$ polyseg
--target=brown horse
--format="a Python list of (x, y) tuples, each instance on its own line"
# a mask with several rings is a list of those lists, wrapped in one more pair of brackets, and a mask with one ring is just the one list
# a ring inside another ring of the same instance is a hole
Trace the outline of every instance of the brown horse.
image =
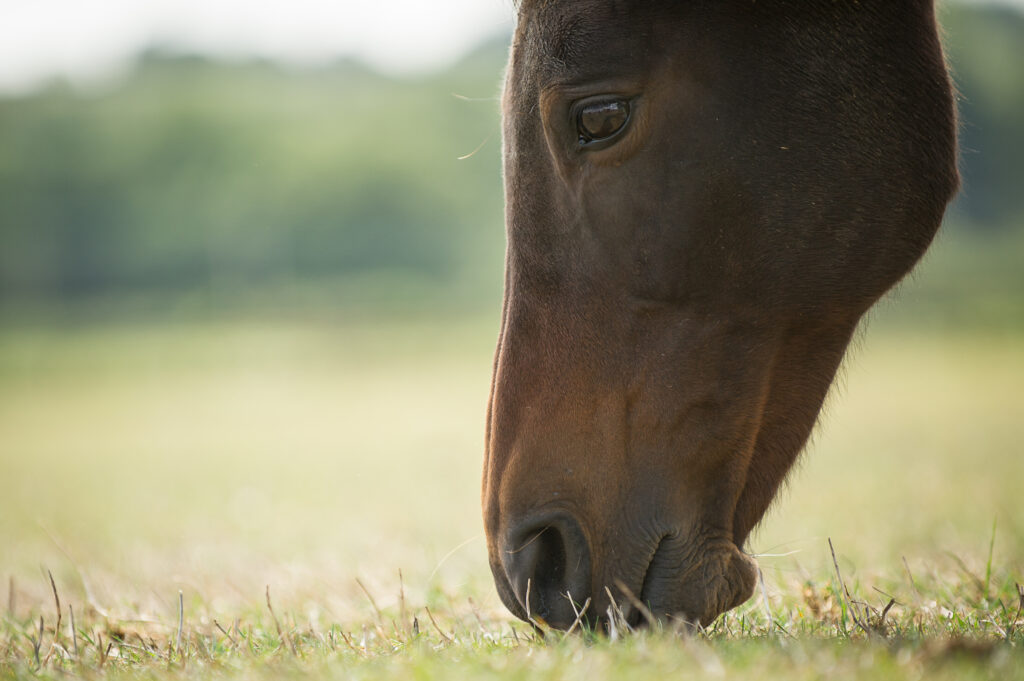
[[(565, 629), (589, 599), (586, 620), (598, 625), (612, 604), (644, 603), (655, 615), (704, 624), (750, 597), (757, 569), (742, 549), (807, 439), (858, 321), (875, 301), (911, 269), (929, 245), (958, 183), (954, 107), (930, 0), (521, 0), (503, 97), (507, 248), (504, 306), (488, 413), (483, 503), (490, 561), (499, 594), (514, 615)], [(639, 621), (640, 608), (626, 606), (628, 620)]]

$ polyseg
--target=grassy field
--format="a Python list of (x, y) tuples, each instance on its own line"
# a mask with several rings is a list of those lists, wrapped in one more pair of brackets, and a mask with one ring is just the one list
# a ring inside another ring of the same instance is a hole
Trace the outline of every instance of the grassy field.
[(859, 342), (811, 448), (749, 547), (759, 558), (765, 581), (755, 598), (693, 638), (658, 630), (610, 640), (587, 635), (541, 637), (510, 618), (492, 591), (478, 508), (483, 423), (495, 319), (422, 322), (249, 322), (0, 327), (0, 678), (123, 676), (157, 678), (320, 676), (354, 678), (634, 678), (747, 676), (760, 679), (849, 678), (1024, 679), (1024, 518), (1024, 335), (988, 333), (933, 334), (880, 327)]

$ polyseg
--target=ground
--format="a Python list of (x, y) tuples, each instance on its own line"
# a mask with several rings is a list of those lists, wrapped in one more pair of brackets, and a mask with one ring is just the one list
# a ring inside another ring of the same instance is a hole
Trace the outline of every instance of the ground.
[(0, 678), (124, 675), (163, 678), (318, 676), (356, 678), (658, 678), (682, 672), (696, 678), (736, 675), (768, 679), (837, 678), (1024, 679), (1024, 504), (1023, 407), (1024, 335), (990, 330), (949, 332), (881, 325), (860, 337), (812, 445), (749, 546), (765, 576), (753, 599), (694, 636), (663, 630), (614, 636), (539, 634), (511, 618), (497, 600), (487, 566), (478, 504), (483, 424), (496, 319), (422, 319), (163, 321), (9, 324), (0, 328), (0, 574), (1, 578)]

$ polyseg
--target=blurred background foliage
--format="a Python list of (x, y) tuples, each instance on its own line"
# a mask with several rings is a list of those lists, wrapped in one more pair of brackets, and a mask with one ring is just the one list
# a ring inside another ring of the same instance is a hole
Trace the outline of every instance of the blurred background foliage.
[[(8, 317), (182, 312), (202, 315), (236, 309), (265, 312), (442, 309), (459, 312), (492, 309), (500, 295), (503, 247), (498, 95), (508, 36), (499, 36), (443, 72), (407, 79), (381, 75), (352, 60), (304, 70), (263, 61), (217, 62), (156, 47), (141, 55), (128, 75), (88, 89), (56, 80), (29, 94), (0, 96), (0, 312)], [(1024, 319), (1024, 254), (1024, 77), (1024, 15), (1004, 7), (948, 4), (943, 9), (946, 44), (960, 94), (964, 188), (902, 316), (921, 323), (1016, 324)]]
[(382, 304), (454, 294), (478, 298), (486, 260), (487, 298), (497, 295), (503, 245), (497, 97), (505, 40), (489, 43), (447, 72), (416, 79), (386, 78), (351, 60), (318, 69), (292, 70), (268, 62), (220, 63), (155, 49), (142, 55), (129, 76), (98, 91), (83, 91), (55, 82), (34, 94), (0, 101), (0, 291), (5, 305), (87, 304), (103, 299), (135, 306), (185, 300), (190, 308), (239, 304), (267, 307), (299, 304)]

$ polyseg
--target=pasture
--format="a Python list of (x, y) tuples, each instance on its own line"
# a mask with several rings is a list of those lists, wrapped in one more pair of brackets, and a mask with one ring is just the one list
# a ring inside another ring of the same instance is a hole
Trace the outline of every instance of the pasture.
[(493, 590), (482, 534), (479, 490), (483, 423), (496, 321), (494, 317), (426, 320), (358, 318), (328, 322), (297, 319), (47, 325), (19, 324), (0, 328), (0, 678), (120, 677), (170, 678), (319, 676), (345, 678), (633, 678), (749, 676), (765, 679), (837, 678), (1024, 679), (1024, 574), (1023, 335), (989, 331), (935, 332), (881, 324), (858, 343), (811, 447), (748, 548), (757, 555), (765, 579), (754, 598), (692, 638), (661, 630), (613, 637), (551, 633), (544, 639), (506, 613)]

